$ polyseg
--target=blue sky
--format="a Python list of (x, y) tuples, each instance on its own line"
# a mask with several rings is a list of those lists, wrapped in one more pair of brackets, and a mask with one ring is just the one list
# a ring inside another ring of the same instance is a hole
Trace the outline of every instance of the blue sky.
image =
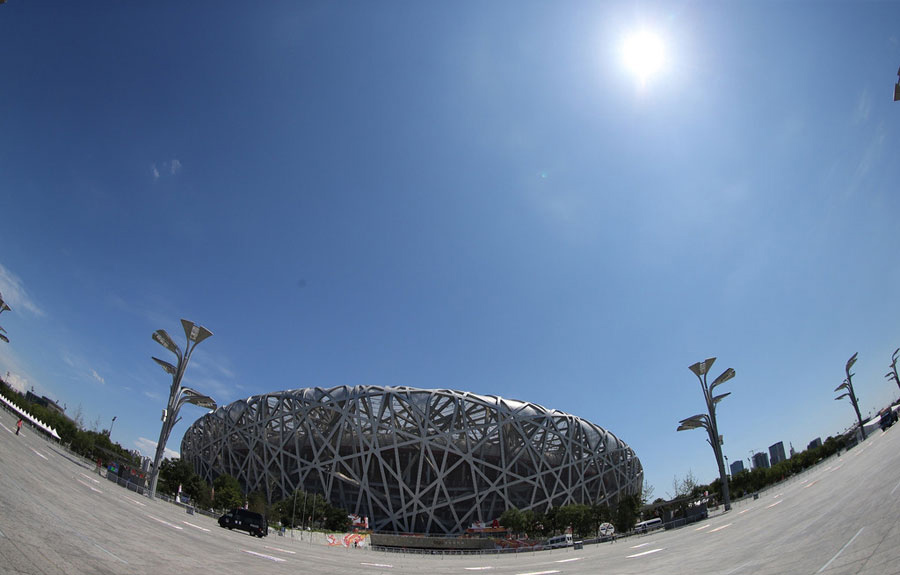
[[(0, 7), (0, 85), (0, 291), (14, 310), (0, 317), (12, 343), (0, 345), (0, 369), (12, 382), (82, 411), (86, 427), (113, 428), (113, 440), (152, 456), (170, 380), (149, 358), (167, 354), (149, 336), (161, 327), (183, 342), (179, 318), (191, 318), (216, 334), (197, 348), (184, 382), (225, 404), (255, 394), (302, 387), (371, 384), (457, 389), (526, 400), (584, 417), (615, 433), (634, 448), (658, 497), (672, 492), (672, 478), (691, 472), (704, 483), (717, 477), (714, 458), (702, 431), (675, 433), (678, 420), (704, 410), (699, 385), (686, 366), (717, 355), (713, 376), (730, 366), (738, 371), (717, 414), (731, 461), (780, 441), (802, 450), (810, 440), (841, 431), (855, 421), (850, 403), (833, 401), (847, 358), (859, 351), (855, 382), (864, 412), (886, 405), (900, 390), (882, 377), (900, 340), (898, 248), (900, 103), (890, 101), (900, 59), (900, 4), (889, 2), (639, 2), (311, 2), (71, 3), (10, 1)], [(664, 66), (642, 80), (623, 64), (623, 43), (640, 29), (654, 32), (664, 46)], [(204, 411), (188, 405), (168, 445), (177, 451), (184, 429)]]

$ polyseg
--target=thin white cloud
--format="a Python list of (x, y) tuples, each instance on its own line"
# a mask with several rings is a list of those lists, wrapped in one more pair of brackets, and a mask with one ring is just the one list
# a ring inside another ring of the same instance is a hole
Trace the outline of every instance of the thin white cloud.
[(242, 387), (235, 383), (236, 375), (230, 366), (228, 357), (221, 354), (202, 352), (195, 356), (191, 361), (186, 371), (185, 384), (197, 390), (214, 398), (220, 406), (229, 402), (240, 394)]
[(71, 353), (67, 350), (63, 349), (61, 352), (61, 360), (75, 372), (74, 377), (78, 380), (92, 380), (102, 385), (105, 385), (105, 378), (83, 358), (77, 355)]
[(29, 384), (28, 380), (17, 373), (10, 372), (4, 376), (4, 381), (19, 392), (24, 393), (28, 390)]
[(873, 167), (879, 163), (883, 154), (884, 143), (886, 138), (886, 133), (883, 122), (878, 124), (868, 143), (863, 150), (855, 171), (852, 187), (854, 191), (860, 186)]
[(50, 394), (47, 389), (43, 384), (30, 374), (25, 362), (21, 361), (15, 351), (14, 347), (0, 343), (0, 373), (5, 381), (22, 393), (34, 389), (39, 395)]
[[(150, 457), (154, 457), (158, 445), (157, 441), (143, 437), (140, 437), (134, 441), (134, 446), (145, 456)], [(165, 459), (176, 459), (180, 458), (180, 454), (166, 446), (163, 457)]]
[(866, 87), (859, 96), (854, 114), (854, 123), (859, 124), (865, 123), (869, 118), (871, 110), (871, 100)]
[(181, 161), (173, 157), (173, 159), (165, 161), (159, 166), (154, 162), (151, 166), (151, 170), (154, 180), (157, 180), (164, 176), (174, 176), (180, 172), (182, 167)]
[(46, 315), (45, 313), (29, 295), (21, 279), (12, 272), (0, 264), (0, 292), (4, 301), (11, 309), (11, 311), (16, 312), (26, 311), (36, 316), (42, 317)]

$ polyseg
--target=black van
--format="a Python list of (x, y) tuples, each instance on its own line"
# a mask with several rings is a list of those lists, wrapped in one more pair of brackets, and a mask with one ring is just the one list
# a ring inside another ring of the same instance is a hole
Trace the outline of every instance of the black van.
[(255, 535), (261, 538), (268, 535), (268, 526), (265, 518), (261, 514), (243, 509), (233, 509), (219, 518), (218, 522), (221, 527), (232, 529), (237, 529), (247, 531), (250, 535)]

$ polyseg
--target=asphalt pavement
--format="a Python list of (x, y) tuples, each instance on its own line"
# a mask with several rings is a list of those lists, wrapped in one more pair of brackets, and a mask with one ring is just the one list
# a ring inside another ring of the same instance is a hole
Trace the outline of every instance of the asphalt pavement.
[(708, 520), (677, 529), (572, 549), (524, 553), (516, 555), (445, 556), (394, 554), (359, 548), (330, 547), (319, 541), (271, 535), (262, 539), (219, 528), (214, 518), (189, 514), (180, 506), (143, 497), (107, 481), (92, 468), (27, 427), (16, 437), (14, 416), (0, 409), (0, 573), (39, 575), (61, 574), (260, 573), (377, 575), (382, 574), (437, 575), (487, 572), (495, 575), (668, 574), (766, 575), (771, 574), (900, 574), (900, 424), (884, 432), (877, 431), (864, 443), (750, 499), (737, 502), (730, 512), (713, 514)]

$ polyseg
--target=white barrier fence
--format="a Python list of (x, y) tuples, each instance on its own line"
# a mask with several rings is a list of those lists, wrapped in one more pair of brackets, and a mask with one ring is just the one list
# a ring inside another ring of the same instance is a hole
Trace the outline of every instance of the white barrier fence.
[(0, 400), (10, 409), (24, 419), (30, 422), (31, 424), (55, 439), (60, 441), (60, 437), (54, 428), (50, 427), (46, 424), (20, 408), (5, 397), (0, 394)]

